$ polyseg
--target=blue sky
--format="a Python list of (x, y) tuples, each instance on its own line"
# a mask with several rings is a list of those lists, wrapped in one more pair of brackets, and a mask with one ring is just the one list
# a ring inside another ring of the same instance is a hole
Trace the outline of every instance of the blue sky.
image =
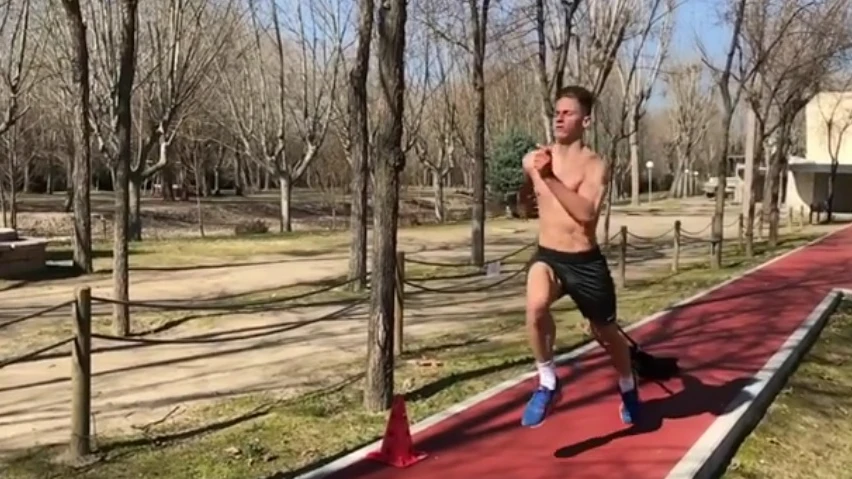
[[(730, 31), (727, 25), (723, 25), (720, 19), (719, 9), (721, 0), (681, 0), (677, 13), (674, 35), (668, 62), (673, 63), (682, 60), (700, 60), (701, 53), (696, 42), (700, 40), (715, 65), (721, 66), (730, 41)], [(667, 105), (664, 96), (665, 84), (660, 80), (655, 87), (648, 105), (651, 110)]]
[(696, 45), (696, 38), (699, 38), (716, 63), (721, 62), (730, 40), (730, 34), (727, 26), (721, 24), (719, 11), (721, 0), (682, 0), (683, 3), (679, 6), (676, 21), (673, 43), (673, 55), (682, 58), (699, 57), (700, 53)]

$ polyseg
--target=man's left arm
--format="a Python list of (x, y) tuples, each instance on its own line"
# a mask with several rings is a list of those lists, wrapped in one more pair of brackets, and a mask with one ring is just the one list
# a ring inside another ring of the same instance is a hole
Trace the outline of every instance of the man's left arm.
[(592, 222), (597, 219), (605, 190), (606, 182), (606, 168), (603, 162), (595, 162), (587, 168), (582, 181), (575, 192), (564, 185), (560, 180), (553, 176), (548, 177), (544, 181), (561, 205), (577, 222), (585, 224)]

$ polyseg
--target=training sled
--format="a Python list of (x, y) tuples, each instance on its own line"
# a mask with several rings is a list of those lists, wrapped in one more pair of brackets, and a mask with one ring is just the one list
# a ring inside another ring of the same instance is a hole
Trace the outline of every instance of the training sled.
[(676, 357), (668, 356), (655, 356), (642, 349), (636, 341), (619, 325), (619, 328), (622, 334), (630, 343), (630, 353), (632, 365), (635, 374), (640, 378), (655, 381), (662, 381), (670, 379), (676, 376), (680, 373), (680, 368)]
[(717, 477), (740, 443), (763, 414), (809, 346), (815, 341), (830, 312), (840, 301), (840, 290), (852, 290), (852, 228), (847, 227), (773, 260), (745, 274), (625, 328), (634, 361), (643, 406), (640, 420), (630, 427), (620, 422), (616, 375), (607, 353), (594, 341), (556, 359), (558, 375), (563, 385), (563, 398), (539, 428), (523, 428), (520, 423), (523, 409), (539, 379), (534, 371), (508, 381), (409, 428), (403, 398), (395, 397), (384, 439), (305, 474), (296, 479), (467, 479), (591, 479), (628, 477), (632, 479), (689, 479)]

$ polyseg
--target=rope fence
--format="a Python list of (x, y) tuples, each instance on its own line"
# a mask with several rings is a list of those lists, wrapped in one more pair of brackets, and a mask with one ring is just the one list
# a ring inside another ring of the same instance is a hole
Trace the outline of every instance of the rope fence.
[[(218, 302), (175, 302), (119, 301), (111, 298), (92, 296), (91, 287), (83, 286), (75, 290), (73, 299), (25, 315), (0, 324), (0, 330), (69, 307), (73, 334), (44, 346), (0, 361), (0, 369), (16, 364), (37, 359), (46, 353), (70, 344), (70, 368), (72, 393), (71, 410), (70, 452), (73, 459), (83, 459), (92, 453), (91, 418), (92, 397), (91, 390), (92, 339), (133, 344), (161, 345), (218, 343), (244, 340), (285, 331), (292, 328), (291, 324), (263, 326), (260, 330), (237, 335), (233, 331), (217, 332), (182, 338), (121, 337), (92, 331), (92, 303), (121, 304), (152, 310), (245, 312), (320, 295), (351, 284), (356, 280), (339, 280), (317, 289), (280, 298), (246, 301), (238, 304)], [(422, 293), (441, 294), (467, 294), (488, 292), (524, 276), (531, 264), (530, 259), (511, 261), (538, 243), (531, 242), (506, 254), (486, 262), (472, 281), (459, 285), (437, 287), (427, 286), (426, 282), (447, 278), (437, 277), (415, 278), (406, 276), (406, 265), (447, 268), (471, 268), (472, 264), (429, 261), (406, 257), (405, 252), (398, 252), (395, 280), (394, 336), (395, 354), (402, 355), (405, 351), (404, 331), (406, 298)], [(627, 267), (633, 254), (639, 256), (638, 262), (648, 261), (641, 255), (648, 251), (657, 252), (650, 259), (666, 258), (662, 251), (671, 250), (670, 261), (672, 273), (680, 271), (684, 251), (710, 244), (711, 253), (718, 240), (699, 237), (712, 227), (712, 223), (698, 231), (683, 230), (681, 220), (676, 220), (671, 228), (661, 235), (643, 236), (631, 233), (625, 225), (606, 242), (605, 254), (614, 260), (616, 281), (620, 288), (628, 287)], [(341, 317), (367, 302), (368, 296), (362, 293), (360, 298), (348, 298), (345, 306), (308, 321), (313, 322)], [(744, 251), (745, 233), (743, 215), (739, 215), (735, 220), (725, 225), (725, 229), (737, 226), (737, 240), (740, 253)], [(797, 217), (791, 208), (785, 222), (789, 232), (793, 232), (797, 223), (801, 229), (805, 223), (805, 213), (802, 207)], [(763, 223), (758, 217), (754, 231), (762, 238)], [(517, 264), (519, 268), (502, 270), (502, 264)], [(813, 222), (811, 213), (807, 222)], [(491, 281), (481, 284), (483, 278)], [(462, 275), (451, 278), (472, 277)]]

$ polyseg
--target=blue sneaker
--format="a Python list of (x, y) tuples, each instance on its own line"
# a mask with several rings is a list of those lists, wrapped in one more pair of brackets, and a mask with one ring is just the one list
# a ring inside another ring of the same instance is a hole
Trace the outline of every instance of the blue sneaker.
[(627, 392), (620, 392), (622, 400), (622, 404), (620, 408), (620, 413), (623, 423), (629, 425), (635, 423), (639, 418), (640, 408), (641, 404), (638, 393), (638, 388), (634, 387), (633, 389)]
[(522, 426), (526, 427), (535, 428), (542, 425), (546, 417), (561, 398), (561, 387), (560, 382), (557, 378), (556, 386), (554, 390), (550, 390), (543, 386), (539, 386), (533, 393), (524, 411), (522, 419)]

